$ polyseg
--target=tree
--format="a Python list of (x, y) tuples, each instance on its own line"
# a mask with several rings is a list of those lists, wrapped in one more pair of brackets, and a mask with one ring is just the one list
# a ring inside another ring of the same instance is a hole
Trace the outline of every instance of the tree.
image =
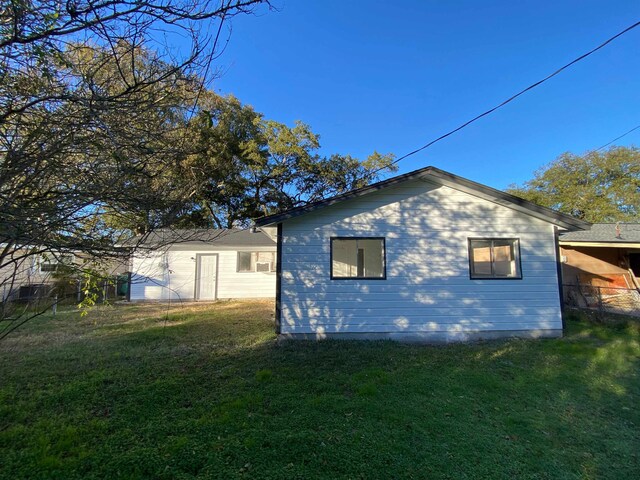
[(533, 178), (520, 186), (512, 185), (507, 191), (512, 194), (590, 222), (614, 222), (618, 221), (635, 222), (640, 221), (640, 150), (635, 147), (613, 147), (603, 152), (588, 152), (581, 156), (569, 153), (564, 153), (551, 163), (536, 172)]
[[(319, 138), (309, 126), (299, 121), (292, 127), (265, 117), (233, 96), (220, 96), (205, 90), (200, 96), (199, 110), (186, 124), (187, 152), (183, 161), (163, 166), (163, 174), (156, 179), (159, 183), (166, 182), (163, 191), (191, 193), (184, 200), (172, 223), (173, 227), (226, 228), (248, 226), (252, 220), (268, 213), (274, 213), (366, 185), (394, 169), (393, 156), (374, 153), (364, 160), (345, 155), (335, 154), (326, 157), (318, 154)], [(162, 216), (162, 212), (155, 213), (152, 205), (150, 210), (132, 209), (125, 215), (127, 228), (145, 233), (154, 227), (148, 221)]]
[(191, 129), (195, 152), (185, 164), (191, 174), (196, 176), (201, 187), (195, 195), (193, 209), (186, 218), (198, 226), (215, 225), (221, 228), (245, 225), (251, 220), (269, 213), (281, 211), (367, 185), (383, 175), (396, 169), (392, 163), (393, 155), (382, 155), (375, 152), (363, 161), (348, 155), (333, 154), (327, 157), (317, 154), (320, 147), (319, 136), (306, 124), (298, 120), (292, 128), (277, 121), (266, 119), (252, 108), (232, 96), (222, 97), (210, 94), (199, 116), (192, 122)]
[[(251, 12), (262, 0), (164, 0), (160, 2), (120, 0), (107, 1), (1, 0), (0, 30), (0, 208), (7, 214), (0, 228), (0, 241), (8, 243), (24, 241), (65, 249), (61, 242), (93, 249), (105, 243), (104, 225), (95, 218), (107, 209), (112, 216), (138, 209), (164, 213), (164, 218), (149, 219), (150, 224), (167, 224), (184, 203), (174, 189), (160, 191), (155, 184), (167, 165), (178, 163), (185, 157), (184, 125), (195, 109), (204, 78), (215, 55), (223, 22), (236, 14)], [(178, 37), (186, 47), (186, 54), (171, 46)], [(167, 179), (163, 172), (163, 189)]]
[(153, 212), (146, 224), (154, 227), (170, 224), (181, 212), (193, 192), (183, 180), (168, 177), (169, 167), (186, 159), (185, 126), (196, 110), (197, 101), (204, 84), (216, 71), (209, 67), (219, 53), (218, 42), (230, 17), (252, 11), (262, 0), (174, 0), (150, 1), (112, 0), (106, 1), (0, 0), (0, 269), (0, 292), (15, 285), (15, 279), (35, 255), (48, 254), (56, 258), (78, 250), (98, 258), (115, 255), (114, 245), (131, 232), (119, 225), (133, 212)]
[[(116, 246), (136, 234), (149, 235), (157, 228), (181, 226), (228, 227), (248, 224), (251, 218), (364, 185), (390, 169), (390, 157), (376, 154), (363, 161), (344, 155), (320, 156), (318, 137), (303, 122), (291, 127), (269, 120), (232, 97), (220, 97), (207, 90), (226, 21), (235, 15), (248, 13), (267, 0), (100, 0), (0, 0), (0, 239), (0, 292), (16, 285), (17, 275), (30, 268), (34, 256), (45, 255), (60, 259), (80, 251), (94, 259), (90, 274), (95, 275), (94, 265), (120, 258)], [(76, 275), (89, 274), (89, 267), (74, 265)], [(186, 54), (175, 46), (187, 44)], [(9, 331), (23, 320), (8, 325)]]

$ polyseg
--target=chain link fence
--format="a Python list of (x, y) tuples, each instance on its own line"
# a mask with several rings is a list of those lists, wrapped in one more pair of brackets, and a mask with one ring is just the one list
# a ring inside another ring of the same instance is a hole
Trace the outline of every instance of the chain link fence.
[(640, 317), (640, 292), (636, 289), (607, 286), (597, 286), (586, 284), (572, 284), (568, 285), (563, 285), (565, 292), (565, 300), (568, 306), (573, 307), (593, 309), (603, 313), (614, 313), (637, 316)]

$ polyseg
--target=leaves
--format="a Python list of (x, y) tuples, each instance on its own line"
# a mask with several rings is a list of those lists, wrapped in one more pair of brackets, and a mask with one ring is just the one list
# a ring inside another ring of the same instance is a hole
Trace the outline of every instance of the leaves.
[[(190, 209), (198, 186), (183, 166), (192, 146), (186, 127), (192, 118), (198, 95), (210, 62), (217, 53), (217, 40), (208, 36), (234, 15), (252, 12), (261, 0), (220, 1), (216, 0), (110, 1), (4, 0), (0, 9), (0, 210), (3, 216), (0, 225), (0, 291), (15, 296), (19, 286), (30, 282), (27, 249), (34, 246), (39, 254), (50, 252), (60, 255), (82, 251), (94, 258), (120, 260), (117, 246), (135, 233), (148, 232), (154, 228), (169, 225)], [(41, 312), (28, 310), (15, 325)]]
[(534, 177), (521, 186), (512, 186), (506, 191), (538, 204), (543, 205), (591, 222), (614, 222), (619, 221), (636, 222), (640, 221), (640, 150), (635, 147), (613, 147), (603, 152), (589, 152), (581, 156), (569, 153), (564, 153), (554, 161), (536, 172)]
[(391, 164), (393, 156), (375, 153), (363, 161), (350, 156), (336, 154), (325, 157), (319, 154), (320, 145), (319, 136), (305, 123), (298, 121), (291, 127), (274, 120), (267, 119), (248, 105), (244, 105), (233, 96), (221, 97), (207, 91), (201, 112), (191, 123), (189, 137), (194, 139), (194, 153), (187, 161), (187, 169), (196, 177), (199, 188), (196, 201), (190, 210), (178, 220), (181, 226), (209, 227), (212, 222), (219, 227), (245, 226), (251, 219), (338, 194), (370, 183), (382, 175), (395, 169)]

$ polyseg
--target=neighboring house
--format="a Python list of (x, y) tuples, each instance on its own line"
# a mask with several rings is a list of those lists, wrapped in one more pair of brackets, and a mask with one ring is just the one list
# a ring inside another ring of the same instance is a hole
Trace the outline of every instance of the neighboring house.
[[(69, 267), (66, 275), (70, 278), (77, 274), (73, 270), (89, 267), (104, 272), (105, 276), (113, 277), (123, 274), (126, 269), (126, 261), (119, 261), (114, 258), (107, 261), (103, 260), (97, 263), (93, 261), (91, 256), (80, 252), (62, 254), (49, 251), (43, 253), (41, 248), (30, 246), (21, 246), (10, 251), (4, 261), (5, 265), (0, 269), (0, 290), (1, 300), (28, 300), (49, 295), (52, 288), (64, 275), (63, 267)], [(71, 288), (66, 281), (64, 291), (55, 293), (67, 293)], [(77, 288), (73, 288), (75, 297)]]
[(210, 229), (206, 230), (157, 230), (147, 237), (139, 244), (131, 258), (131, 272), (130, 301), (155, 300), (211, 300), (233, 298), (274, 298), (276, 281), (276, 242), (260, 231), (229, 229)]
[(425, 341), (447, 341), (510, 336), (561, 336), (562, 330), (557, 234), (560, 229), (574, 230), (588, 228), (587, 223), (432, 167), (428, 167), (325, 200), (256, 220), (256, 226), (277, 230), (278, 256), (278, 284), (276, 296), (276, 329), (282, 336), (297, 338), (385, 338)]
[(624, 290), (637, 290), (640, 286), (636, 277), (640, 277), (640, 224), (593, 224), (590, 230), (570, 232), (560, 235), (560, 242), (563, 265), (563, 281), (565, 288), (565, 299), (568, 303), (583, 306), (594, 306), (596, 302), (601, 302), (603, 293), (607, 301), (626, 310), (640, 310), (637, 292), (628, 292)]
[(50, 254), (46, 255), (31, 253), (34, 249), (26, 247), (13, 250), (5, 265), (0, 271), (0, 277), (2, 301), (8, 300), (27, 299), (34, 296), (45, 295), (48, 288), (55, 280), (54, 275), (61, 263), (74, 263), (74, 255), (54, 256)]

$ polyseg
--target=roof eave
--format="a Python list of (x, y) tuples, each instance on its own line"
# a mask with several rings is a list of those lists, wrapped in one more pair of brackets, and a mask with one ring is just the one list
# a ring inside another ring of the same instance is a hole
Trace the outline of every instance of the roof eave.
[(260, 227), (277, 224), (283, 221), (314, 211), (318, 209), (371, 193), (397, 184), (406, 181), (421, 178), (433, 178), (436, 182), (497, 203), (523, 212), (569, 230), (581, 230), (589, 228), (592, 224), (538, 205), (515, 196), (472, 181), (433, 167), (425, 167), (425, 168), (401, 175), (327, 199), (315, 202), (280, 213), (260, 218), (255, 220), (255, 226)]
[(430, 175), (438, 179), (442, 184), (485, 199), (530, 215), (562, 227), (568, 230), (582, 230), (590, 228), (591, 223), (576, 218), (536, 204), (505, 192), (478, 183), (436, 168), (433, 168)]
[(558, 243), (562, 246), (590, 247), (601, 247), (624, 248), (640, 248), (640, 242), (632, 242), (610, 241), (576, 241), (574, 240), (564, 241), (560, 239)]
[(434, 167), (428, 167), (414, 171), (385, 180), (338, 195), (329, 198), (291, 209), (281, 213), (259, 218), (254, 221), (256, 227), (261, 227), (277, 224), (285, 220), (311, 212), (323, 207), (328, 206), (344, 201), (362, 196), (394, 185), (409, 180), (425, 176)]

